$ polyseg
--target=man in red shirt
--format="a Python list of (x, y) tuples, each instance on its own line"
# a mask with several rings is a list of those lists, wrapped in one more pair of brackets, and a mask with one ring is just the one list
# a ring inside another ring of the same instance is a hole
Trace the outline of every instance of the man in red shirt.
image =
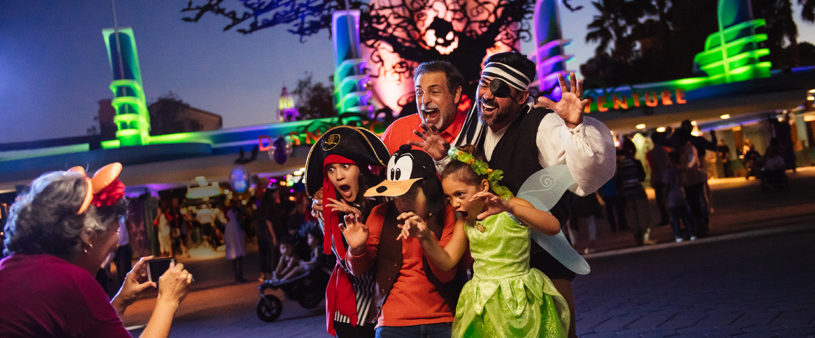
[[(415, 95), (418, 113), (397, 119), (386, 130), (381, 137), (391, 154), (398, 150), (401, 145), (410, 143), (419, 146), (424, 140), (415, 133), (425, 128), (438, 132), (448, 144), (453, 142), (458, 135), (463, 125), (466, 115), (466, 111), (459, 111), (458, 105), (461, 101), (464, 79), (460, 72), (451, 64), (446, 61), (431, 61), (419, 64), (414, 70)], [(435, 156), (431, 153), (432, 158), (440, 157), (444, 155)]]

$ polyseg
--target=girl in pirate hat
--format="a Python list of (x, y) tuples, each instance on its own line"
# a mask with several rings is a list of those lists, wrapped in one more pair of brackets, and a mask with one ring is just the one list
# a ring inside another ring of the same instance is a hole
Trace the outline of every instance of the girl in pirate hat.
[(382, 179), (373, 173), (384, 167), (389, 155), (386, 147), (376, 135), (363, 128), (348, 126), (338, 126), (325, 132), (311, 149), (307, 158), (306, 171), (306, 191), (313, 202), (312, 213), (324, 231), (323, 253), (334, 254), (337, 258), (337, 263), (331, 276), (326, 292), (326, 320), (328, 332), (339, 337), (374, 337), (375, 308), (372, 299), (374, 283), (372, 274), (352, 275), (345, 259), (347, 244), (338, 226), (340, 218), (350, 213), (362, 219), (366, 219), (370, 211), (382, 199), (367, 199), (362, 195), (366, 189), (379, 183)]

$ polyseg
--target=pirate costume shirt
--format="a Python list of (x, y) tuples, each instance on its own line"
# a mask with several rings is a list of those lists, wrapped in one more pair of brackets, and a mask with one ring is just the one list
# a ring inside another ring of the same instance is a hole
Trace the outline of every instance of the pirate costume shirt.
[[(338, 260), (330, 277), (326, 292), (326, 326), (329, 333), (336, 335), (334, 323), (350, 324), (351, 327), (363, 326), (375, 320), (376, 310), (373, 297), (374, 281), (372, 273), (353, 275), (346, 259), (347, 245), (339, 227), (340, 220), (344, 215), (339, 215), (327, 205), (330, 198), (342, 200), (329, 180), (326, 171), (327, 164), (353, 164), (360, 168), (360, 176), (367, 172), (369, 166), (384, 166), (389, 155), (386, 148), (376, 135), (366, 129), (348, 126), (338, 126), (325, 132), (309, 152), (306, 163), (306, 186), (308, 195), (312, 197), (322, 188), (323, 218), (318, 218), (318, 222), (325, 234), (323, 252), (327, 254), (333, 253)], [(360, 186), (357, 201), (349, 203), (361, 211), (363, 220), (367, 217), (370, 207), (375, 202), (360, 204), (364, 187)], [(363, 184), (360, 178), (357, 183)]]
[[(595, 191), (611, 178), (616, 168), (615, 148), (610, 130), (600, 121), (585, 115), (581, 123), (570, 129), (563, 119), (551, 110), (533, 107), (530, 103), (522, 106), (518, 117), (502, 130), (493, 130), (484, 125), (480, 120), (476, 104), (472, 109), (455, 143), (456, 146), (473, 145), (484, 154), (491, 168), (503, 170), (505, 174), (502, 182), (513, 194), (517, 194), (521, 186), (528, 177), (543, 168), (549, 168), (559, 165), (566, 165), (569, 172), (576, 182), (550, 211), (563, 225), (568, 218), (573, 194), (584, 196)], [(490, 90), (494, 93), (502, 91), (497, 84), (504, 83), (503, 92), (509, 92), (509, 87), (524, 91), (532, 80), (513, 66), (496, 62), (488, 62), (482, 72), (482, 78), (490, 79)], [(531, 249), (531, 265), (546, 273), (550, 278), (572, 280), (575, 276), (573, 267), (565, 267), (560, 258), (554, 257), (537, 244), (532, 244)], [(437, 166), (447, 164), (450, 159), (445, 157)]]

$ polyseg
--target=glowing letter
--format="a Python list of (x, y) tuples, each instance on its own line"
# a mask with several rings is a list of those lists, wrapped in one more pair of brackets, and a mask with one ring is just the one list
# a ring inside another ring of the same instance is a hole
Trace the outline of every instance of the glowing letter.
[(684, 90), (680, 89), (676, 89), (675, 93), (676, 99), (676, 103), (679, 104), (685, 104), (686, 102), (685, 97), (684, 99), (685, 94)]
[(651, 107), (656, 107), (658, 104), (657, 94), (653, 92), (650, 93), (646, 92), (645, 95), (645, 102), (646, 106)]
[(627, 99), (625, 95), (621, 95), (622, 99), (618, 98), (617, 94), (612, 96), (613, 102), (613, 108), (614, 110), (623, 109), (628, 109), (628, 103)]
[(597, 100), (598, 100), (597, 106), (599, 112), (605, 112), (609, 110), (606, 106), (605, 106), (607, 102), (605, 96), (598, 96)]
[(662, 105), (665, 106), (672, 105), (673, 103), (671, 100), (670, 96), (671, 96), (670, 92), (667, 90), (663, 90), (661, 94), (662, 98)]

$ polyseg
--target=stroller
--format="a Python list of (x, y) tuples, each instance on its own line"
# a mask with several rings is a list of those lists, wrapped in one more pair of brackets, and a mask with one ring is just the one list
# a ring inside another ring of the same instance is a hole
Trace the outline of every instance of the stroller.
[(276, 320), (282, 312), (282, 301), (270, 292), (281, 288), (286, 298), (296, 301), (303, 307), (307, 309), (312, 309), (318, 306), (324, 298), (330, 274), (326, 269), (319, 267), (312, 270), (283, 283), (272, 280), (266, 280), (258, 287), (260, 299), (257, 304), (256, 312), (260, 320), (267, 322), (272, 322)]
[[(325, 297), (325, 293), (331, 273), (327, 264), (334, 261), (327, 256), (320, 254), (315, 265), (302, 274), (284, 282), (276, 280), (265, 280), (258, 288), (260, 298), (257, 305), (256, 313), (261, 320), (267, 322), (273, 322), (279, 317), (282, 311), (282, 301), (271, 292), (281, 289), (287, 299), (297, 301), (303, 308), (312, 309), (318, 306)], [(321, 231), (315, 225), (307, 222), (301, 228), (296, 238), (295, 252), (301, 257), (306, 257), (309, 249), (306, 245), (306, 239), (310, 235), (315, 238), (320, 238)]]

